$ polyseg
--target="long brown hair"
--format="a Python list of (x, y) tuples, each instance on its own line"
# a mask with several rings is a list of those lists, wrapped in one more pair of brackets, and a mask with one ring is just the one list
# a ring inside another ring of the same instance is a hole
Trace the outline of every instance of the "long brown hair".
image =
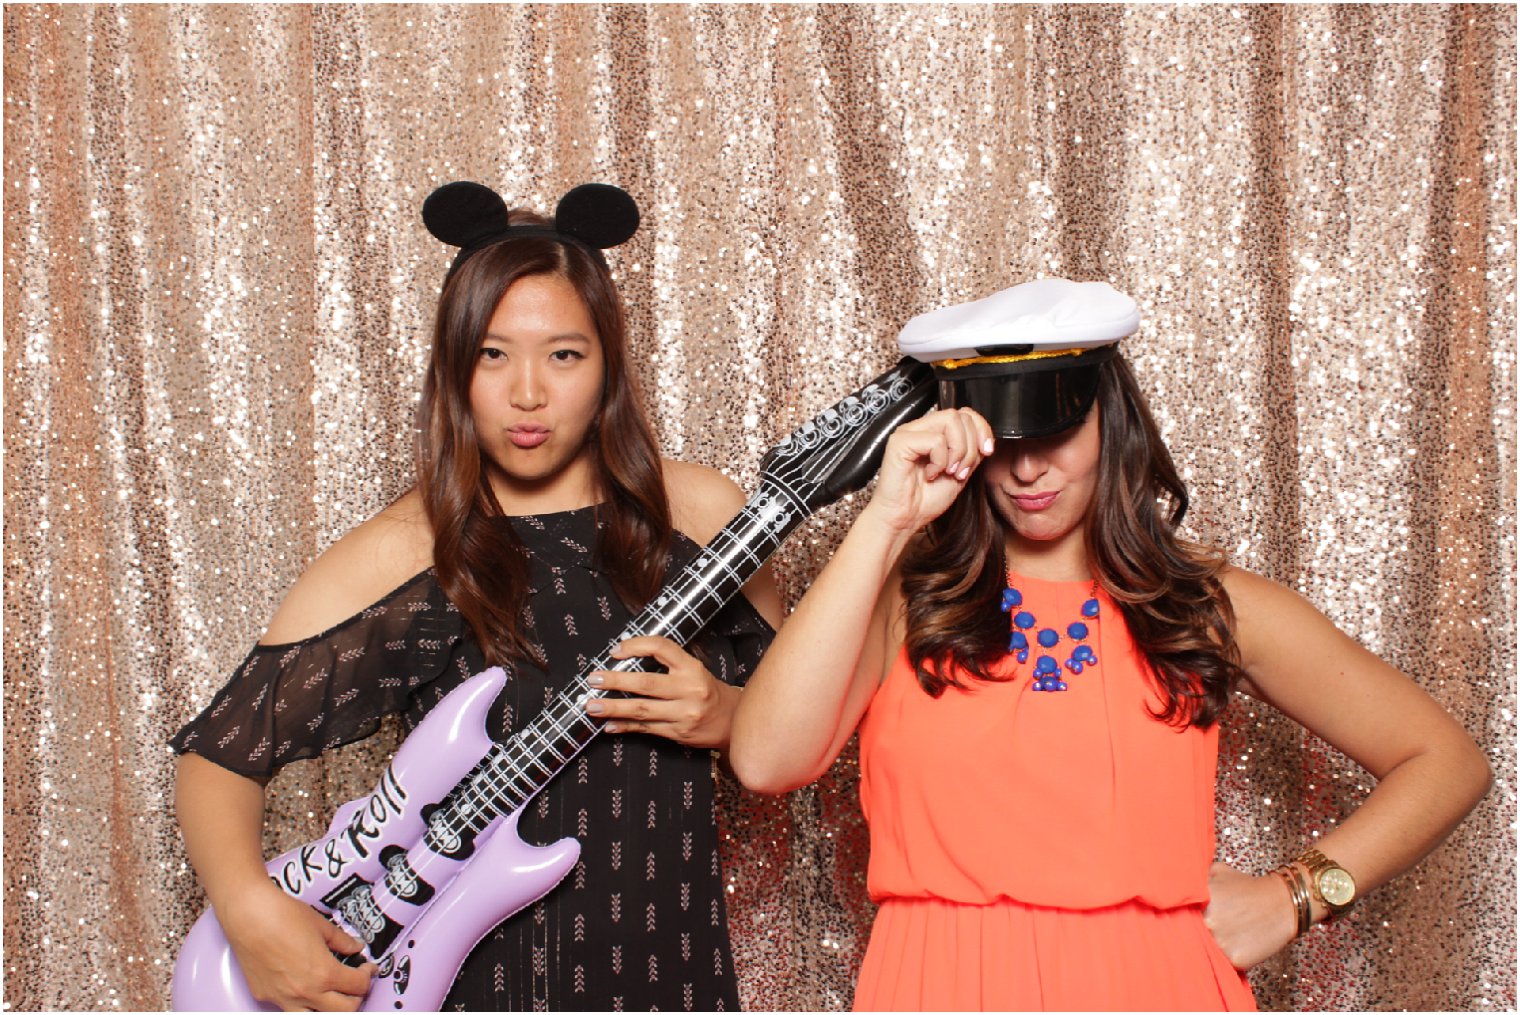
[[(515, 282), (530, 275), (554, 275), (567, 281), (584, 301), (601, 344), (604, 367), (602, 401), (587, 436), (601, 507), (597, 558), (619, 595), (631, 608), (641, 606), (656, 593), (663, 578), (671, 537), (671, 521), (657, 444), (628, 366), (626, 324), (618, 293), (606, 266), (586, 248), (543, 235), (512, 236), (471, 255), (446, 282), (437, 310), (430, 361), (420, 403), (416, 457), (419, 489), (434, 537), (434, 567), (440, 586), (468, 622), (489, 663), (500, 664), (540, 659), (541, 653), (523, 628), (521, 618), (528, 591), (528, 563), (521, 544), (495, 496), (472, 417), (469, 390), (487, 327), (498, 303)], [(545, 218), (517, 208), (510, 216), (511, 225), (547, 226)]]
[[(1189, 506), (1186, 490), (1127, 362), (1117, 355), (1101, 366), (1098, 402), (1101, 447), (1096, 488), (1086, 516), (1085, 546), (1093, 576), (1119, 607), (1140, 655), (1146, 660), (1164, 703), (1155, 717), (1174, 724), (1207, 727), (1217, 720), (1242, 672), (1233, 632), (1234, 611), (1220, 579), (1224, 555), (1178, 537), (1176, 530)], [(990, 504), (983, 470), (978, 470), (949, 510), (920, 532), (902, 558), (908, 655), (922, 688), (936, 697), (948, 686), (962, 686), (951, 667), (983, 680), (999, 680), (990, 667), (1008, 651), (1009, 621), (999, 607), (1007, 566), (1003, 527)]]

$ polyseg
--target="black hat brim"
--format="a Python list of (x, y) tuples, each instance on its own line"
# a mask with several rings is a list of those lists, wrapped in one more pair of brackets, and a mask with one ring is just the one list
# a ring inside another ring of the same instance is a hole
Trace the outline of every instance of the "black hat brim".
[(1098, 392), (1102, 362), (1113, 356), (1112, 346), (1090, 351), (1075, 364), (1068, 360), (1039, 360), (1008, 366), (971, 366), (952, 371), (938, 371), (941, 408), (970, 407), (984, 417), (999, 438), (1031, 438), (1055, 435), (1083, 422)]

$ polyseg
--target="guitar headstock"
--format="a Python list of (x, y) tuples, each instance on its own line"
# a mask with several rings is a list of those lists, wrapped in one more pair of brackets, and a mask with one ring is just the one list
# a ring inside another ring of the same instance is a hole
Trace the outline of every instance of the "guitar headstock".
[(935, 404), (937, 387), (931, 367), (906, 356), (890, 369), (808, 421), (770, 451), (761, 462), (761, 477), (788, 490), (813, 511), (865, 486), (879, 469), (887, 438), (897, 426), (924, 413)]

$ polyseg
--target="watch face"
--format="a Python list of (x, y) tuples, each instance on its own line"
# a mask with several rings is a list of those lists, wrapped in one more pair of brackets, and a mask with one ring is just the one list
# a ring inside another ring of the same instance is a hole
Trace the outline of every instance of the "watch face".
[(1348, 905), (1355, 897), (1355, 884), (1351, 876), (1345, 871), (1335, 866), (1319, 873), (1317, 880), (1318, 887), (1323, 898), (1329, 905), (1338, 907)]

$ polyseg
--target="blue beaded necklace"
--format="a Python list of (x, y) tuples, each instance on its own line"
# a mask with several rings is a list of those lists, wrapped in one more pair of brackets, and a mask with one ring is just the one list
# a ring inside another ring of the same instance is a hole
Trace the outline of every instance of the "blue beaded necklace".
[[(1022, 593), (1014, 586), (1011, 570), (1008, 576), (1008, 587), (1002, 592), (1001, 611), (1013, 614), (1009, 650), (1021, 664), (1028, 662), (1032, 650), (1027, 632), (1037, 627), (1039, 621), (1030, 611), (1018, 609), (1023, 603)], [(1084, 668), (1097, 666), (1098, 660), (1092, 648), (1085, 643), (1090, 633), (1087, 623), (1079, 620), (1066, 625), (1066, 639), (1074, 643), (1064, 666), (1073, 675), (1082, 673)], [(1036, 656), (1033, 674), (1033, 691), (1067, 691), (1068, 685), (1062, 678), (1061, 668), (1054, 655), (1041, 653)], [(1062, 637), (1054, 627), (1043, 627), (1036, 632), (1035, 640), (1042, 649), (1053, 650), (1062, 642)], [(1094, 595), (1083, 603), (1081, 613), (1084, 618), (1096, 621), (1099, 617), (1099, 606), (1094, 585)]]

